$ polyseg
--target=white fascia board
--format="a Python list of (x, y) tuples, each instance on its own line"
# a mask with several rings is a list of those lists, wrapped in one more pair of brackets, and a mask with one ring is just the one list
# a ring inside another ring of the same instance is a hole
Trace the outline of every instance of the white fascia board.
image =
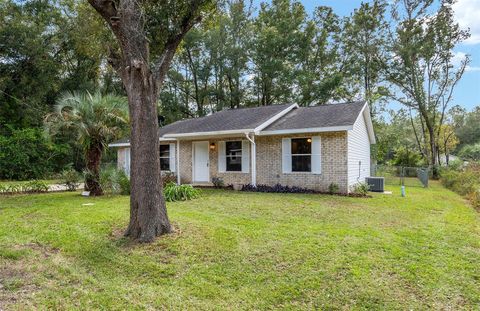
[(288, 107), (275, 115), (263, 123), (258, 126), (254, 129), (254, 133), (258, 133), (285, 115), (289, 112), (294, 109), (299, 108), (298, 104), (293, 104)]
[(254, 129), (242, 129), (238, 130), (230, 130), (218, 131), (200, 132), (190, 133), (170, 134), (166, 134), (162, 136), (165, 139), (184, 138), (188, 138), (193, 137), (191, 138), (206, 137), (212, 136), (227, 135), (242, 135), (242, 137), (245, 133), (249, 133), (254, 131)]
[[(109, 144), (108, 147), (130, 147), (130, 143), (111, 143), (113, 144)], [(162, 141), (168, 141), (172, 142), (177, 140), (169, 137), (168, 139), (160, 137), (159, 140)]]
[(371, 118), (368, 102), (365, 102), (365, 104), (356, 120), (354, 124), (357, 122), (360, 117), (363, 117), (365, 121), (367, 127), (367, 131), (369, 136), (370, 142), (370, 144), (376, 144), (376, 140), (374, 132), (373, 124)]
[(333, 126), (331, 127), (307, 128), (293, 129), (278, 130), (266, 131), (262, 131), (257, 134), (257, 135), (261, 136), (274, 135), (289, 134), (308, 133), (327, 132), (344, 131), (349, 131), (353, 129), (353, 126)]

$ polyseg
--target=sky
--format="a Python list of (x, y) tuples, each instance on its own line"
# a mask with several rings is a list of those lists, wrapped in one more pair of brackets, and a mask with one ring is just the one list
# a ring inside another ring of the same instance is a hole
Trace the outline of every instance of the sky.
[[(471, 37), (465, 42), (459, 45), (455, 49), (455, 57), (459, 62), (466, 54), (470, 55), (471, 61), (465, 72), (454, 93), (452, 105), (459, 105), (469, 110), (476, 106), (480, 106), (480, 0), (457, 0), (454, 6), (456, 20), (463, 29), (470, 29)], [(329, 6), (333, 8), (336, 13), (341, 16), (348, 16), (361, 4), (362, 0), (299, 0), (305, 7), (308, 13), (312, 13), (316, 6)], [(363, 2), (368, 2), (368, 0), (363, 0)]]

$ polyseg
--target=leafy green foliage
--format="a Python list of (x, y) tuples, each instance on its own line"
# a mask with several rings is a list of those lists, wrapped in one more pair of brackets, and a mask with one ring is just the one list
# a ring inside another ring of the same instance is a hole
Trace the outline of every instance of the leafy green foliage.
[(70, 151), (67, 145), (57, 145), (47, 140), (42, 130), (32, 128), (30, 129), (12, 130), (8, 136), (0, 136), (0, 179), (11, 179), (20, 180), (44, 178), (52, 172), (59, 171), (64, 164), (65, 155)]
[(130, 193), (130, 182), (129, 178), (123, 170), (113, 167), (109, 166), (101, 170), (100, 175), (100, 185), (104, 193), (112, 194), (116, 194), (129, 195)]
[(169, 183), (164, 187), (163, 191), (165, 199), (168, 202), (191, 200), (199, 197), (200, 193), (198, 189), (193, 188), (193, 186), (189, 185), (178, 185), (174, 183)]
[(444, 186), (468, 198), (476, 208), (480, 208), (480, 163), (470, 163), (464, 167), (452, 167), (444, 168), (441, 172), (441, 181)]
[(63, 170), (60, 176), (62, 185), (65, 185), (68, 191), (73, 191), (77, 190), (78, 186), (80, 185), (80, 181), (81, 179), (79, 174), (76, 170), (71, 167), (70, 167)]
[(50, 189), (46, 182), (38, 180), (31, 180), (31, 181), (20, 183), (19, 182), (15, 183), (8, 183), (0, 184), (0, 194), (8, 194), (29, 193), (39, 193), (46, 192)]
[(462, 158), (466, 160), (480, 161), (480, 143), (476, 143), (478, 144), (466, 145), (459, 151), (458, 155)]
[(394, 155), (392, 161), (391, 159), (390, 164), (394, 166), (417, 167), (422, 165), (422, 157), (420, 153), (414, 149), (411, 149), (403, 147), (400, 147), (394, 151)]
[(331, 194), (335, 194), (339, 192), (339, 185), (335, 183), (331, 182), (328, 188), (328, 192)]
[(352, 189), (352, 193), (356, 195), (363, 196), (368, 196), (369, 186), (368, 184), (364, 182), (360, 182), (355, 184)]

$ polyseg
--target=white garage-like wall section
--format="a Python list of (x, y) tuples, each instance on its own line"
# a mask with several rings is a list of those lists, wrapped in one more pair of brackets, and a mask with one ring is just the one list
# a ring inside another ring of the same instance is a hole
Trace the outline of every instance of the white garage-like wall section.
[(359, 115), (353, 126), (352, 130), (348, 131), (348, 183), (350, 187), (360, 182), (365, 182), (366, 177), (370, 176), (371, 158), (371, 144), (375, 143), (373, 134), (373, 130), (370, 117), (370, 113), (367, 104)]

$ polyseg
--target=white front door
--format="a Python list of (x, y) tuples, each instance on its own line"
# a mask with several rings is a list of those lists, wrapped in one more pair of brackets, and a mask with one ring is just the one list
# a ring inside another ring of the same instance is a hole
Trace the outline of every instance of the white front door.
[(193, 142), (193, 182), (209, 182), (209, 145), (208, 141), (202, 141), (198, 142)]

